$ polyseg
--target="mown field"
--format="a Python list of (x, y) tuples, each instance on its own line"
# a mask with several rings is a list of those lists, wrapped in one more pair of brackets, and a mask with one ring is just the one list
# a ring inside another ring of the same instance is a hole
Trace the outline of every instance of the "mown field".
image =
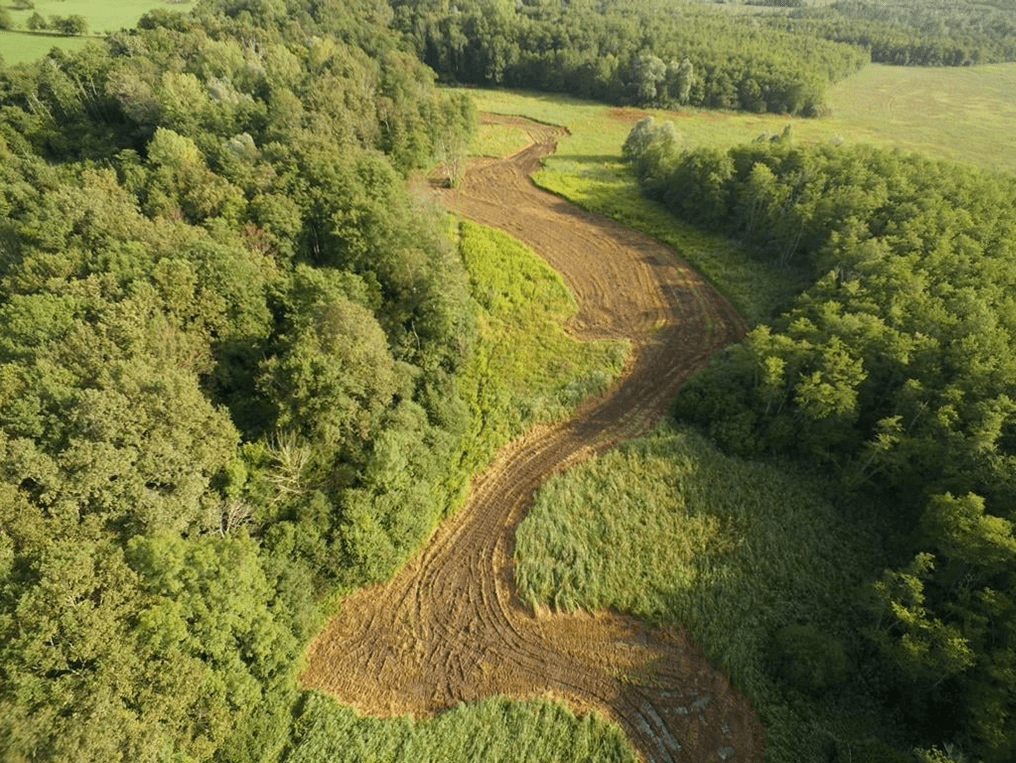
[(16, 9), (7, 7), (15, 26), (13, 30), (0, 31), (0, 55), (7, 64), (31, 61), (44, 55), (54, 47), (70, 51), (82, 48), (88, 41), (88, 37), (66, 37), (42, 33), (28, 32), (27, 20), (36, 12), (47, 20), (54, 15), (64, 17), (74, 14), (84, 17), (88, 23), (89, 36), (95, 37), (124, 28), (132, 28), (146, 12), (157, 8), (187, 12), (195, 4), (190, 0), (178, 0), (171, 2), (164, 0), (120, 0), (114, 4), (100, 0), (36, 0), (33, 9)]

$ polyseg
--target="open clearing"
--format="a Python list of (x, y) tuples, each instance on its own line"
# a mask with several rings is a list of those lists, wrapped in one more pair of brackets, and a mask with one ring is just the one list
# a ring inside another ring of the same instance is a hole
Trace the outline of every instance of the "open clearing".
[(550, 160), (549, 164), (564, 171), (566, 165), (585, 165), (587, 172), (606, 162), (617, 161), (628, 130), (643, 115), (673, 121), (686, 147), (713, 146), (723, 149), (749, 142), (762, 135), (779, 135), (789, 124), (795, 140), (805, 143), (869, 144), (1002, 171), (1016, 172), (1016, 99), (1016, 62), (968, 67), (908, 67), (871, 64), (829, 88), (827, 101), (831, 114), (818, 118), (789, 117), (785, 115), (714, 111), (687, 108), (676, 111), (649, 109), (622, 109), (564, 96), (522, 91), (473, 90), (473, 98), (479, 110), (528, 115), (541, 120), (574, 127), (576, 136), (564, 151)]
[(743, 337), (744, 322), (723, 298), (664, 245), (534, 187), (528, 177), (555, 147), (562, 130), (513, 118), (529, 134), (533, 144), (508, 158), (471, 161), (459, 190), (438, 191), (449, 206), (469, 218), (505, 230), (533, 248), (563, 275), (581, 305), (567, 327), (578, 338), (627, 337), (633, 348), (625, 374), (604, 396), (584, 402), (569, 420), (539, 427), (503, 448), (491, 466), (475, 482), (465, 508), (437, 529), (426, 546), (392, 581), (351, 594), (309, 649), (303, 685), (328, 691), (340, 701), (371, 715), (424, 717), (464, 702), (496, 694), (522, 699), (538, 696), (564, 699), (576, 712), (598, 711), (620, 723), (645, 761), (757, 761), (762, 749), (762, 729), (750, 705), (706, 659), (680, 626), (654, 627), (617, 612), (554, 613), (525, 606), (518, 596), (513, 573), (514, 531), (545, 478), (624, 439), (644, 433), (664, 411), (679, 384), (716, 349)]
[[(35, 0), (31, 9), (15, 9), (7, 6), (15, 29), (0, 31), (0, 55), (7, 64), (29, 62), (43, 57), (54, 47), (67, 51), (80, 50), (89, 42), (109, 32), (133, 28), (144, 14), (155, 9), (162, 9), (178, 12), (187, 12), (195, 6), (190, 0), (119, 0), (115, 4), (98, 0), (80, 0), (70, 4), (63, 0)], [(87, 20), (89, 36), (73, 37), (27, 31), (28, 18), (36, 13), (48, 20), (54, 15), (65, 17), (72, 14), (81, 15)]]

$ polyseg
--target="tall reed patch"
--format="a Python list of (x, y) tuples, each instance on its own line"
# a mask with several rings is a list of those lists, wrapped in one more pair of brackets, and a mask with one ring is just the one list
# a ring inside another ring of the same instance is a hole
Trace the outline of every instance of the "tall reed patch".
[(635, 763), (637, 758), (620, 728), (594, 712), (578, 718), (562, 703), (539, 699), (523, 702), (493, 696), (472, 704), (462, 704), (428, 721), (415, 723), (409, 717), (386, 720), (358, 716), (353, 709), (339, 706), (326, 695), (309, 692), (296, 725), (292, 743), (279, 763), (317, 763), (340, 760), (344, 763), (418, 763), (422, 761), (456, 761), (462, 763), (515, 763), (519, 761), (538, 761), (542, 763)]
[(884, 749), (889, 733), (873, 709), (871, 681), (852, 672), (852, 657), (865, 647), (856, 637), (856, 610), (865, 579), (882, 562), (879, 526), (873, 521), (851, 521), (824, 496), (828, 488), (820, 478), (791, 474), (777, 465), (725, 457), (691, 429), (665, 427), (552, 478), (539, 492), (530, 513), (517, 531), (516, 578), (524, 601), (566, 609), (614, 607), (657, 622), (682, 622), (709, 656), (753, 702), (766, 728), (767, 761), (817, 760), (827, 744), (845, 744), (852, 751)]

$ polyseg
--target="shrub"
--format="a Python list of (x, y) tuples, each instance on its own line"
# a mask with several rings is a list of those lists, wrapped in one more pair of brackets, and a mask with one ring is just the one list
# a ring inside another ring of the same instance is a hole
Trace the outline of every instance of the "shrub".
[(778, 671), (785, 680), (803, 691), (819, 693), (842, 684), (847, 678), (849, 662), (841, 642), (810, 624), (796, 624), (783, 627), (774, 637), (774, 659)]

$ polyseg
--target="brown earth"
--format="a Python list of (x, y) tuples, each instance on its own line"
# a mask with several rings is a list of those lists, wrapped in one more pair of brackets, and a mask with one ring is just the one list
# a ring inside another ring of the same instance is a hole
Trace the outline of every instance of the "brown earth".
[(513, 118), (529, 132), (534, 144), (507, 159), (471, 161), (459, 190), (440, 191), (446, 204), (466, 217), (503, 229), (529, 245), (563, 276), (582, 306), (568, 327), (576, 337), (627, 337), (634, 347), (625, 374), (604, 396), (584, 403), (569, 420), (539, 427), (504, 447), (488, 470), (475, 480), (467, 506), (436, 529), (425, 548), (391, 581), (351, 594), (311, 646), (302, 685), (322, 689), (361, 712), (384, 717), (406, 714), (419, 718), (495, 693), (522, 699), (538, 696), (560, 698), (578, 712), (597, 710), (620, 723), (645, 761), (751, 761), (761, 758), (762, 728), (750, 704), (706, 659), (681, 626), (655, 627), (614, 611), (563, 613), (534, 611), (520, 600), (512, 573), (515, 531), (540, 484), (550, 475), (646, 430), (662, 415), (680, 383), (716, 349), (743, 337), (744, 324), (733, 308), (694, 271), (660, 243), (536, 188), (528, 177), (555, 147), (561, 130)]

